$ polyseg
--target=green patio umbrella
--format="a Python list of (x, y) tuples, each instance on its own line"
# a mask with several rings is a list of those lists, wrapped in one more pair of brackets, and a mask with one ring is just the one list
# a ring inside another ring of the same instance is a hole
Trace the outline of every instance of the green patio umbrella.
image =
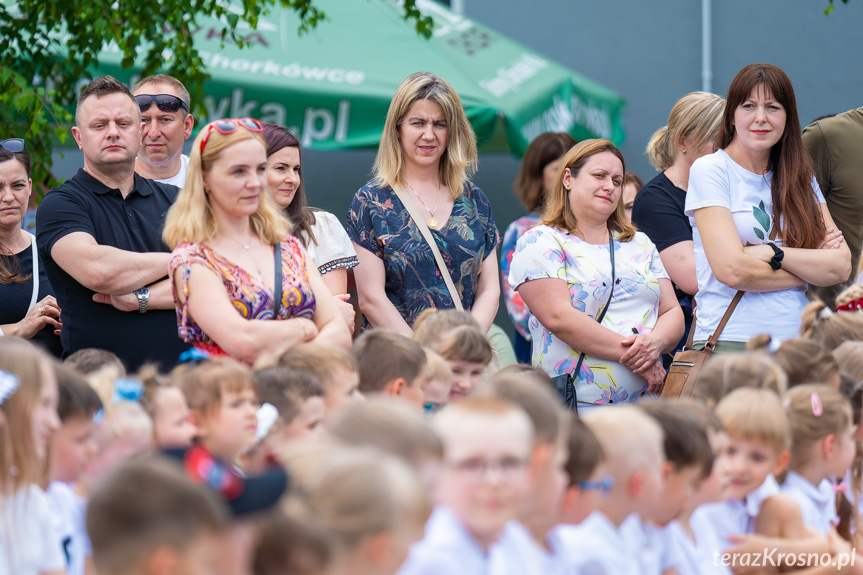
[[(202, 18), (193, 38), (212, 78), (203, 86), (207, 94), (204, 101), (207, 118), (251, 116), (295, 129), (305, 147), (323, 150), (375, 147), (379, 142), (389, 103), (401, 81), (415, 71), (431, 71), (449, 81), (459, 94), (483, 150), (508, 150), (521, 157), (532, 138), (545, 131), (566, 131), (579, 140), (598, 136), (622, 144), (621, 110), (625, 101), (616, 93), (543, 56), (471, 20), (450, 11), (433, 0), (417, 0), (418, 9), (435, 20), (435, 31), (430, 41), (418, 36), (412, 22), (404, 21), (402, 9), (391, 0), (315, 0), (330, 18), (304, 37), (297, 37), (297, 16), (279, 6), (259, 20), (258, 30), (249, 30), (244, 38), (253, 45), (243, 49), (230, 45), (220, 49), (217, 21)], [(109, 73), (123, 80), (135, 79), (136, 70), (121, 70), (119, 53), (109, 48), (102, 53), (97, 73)]]

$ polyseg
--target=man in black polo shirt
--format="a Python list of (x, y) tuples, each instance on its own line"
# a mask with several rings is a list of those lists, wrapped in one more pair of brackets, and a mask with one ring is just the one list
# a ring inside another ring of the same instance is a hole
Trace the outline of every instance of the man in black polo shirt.
[(132, 371), (146, 361), (155, 361), (166, 369), (177, 363), (179, 354), (189, 346), (178, 338), (171, 287), (167, 279), (169, 252), (161, 237), (164, 219), (178, 192), (178, 188), (143, 178), (134, 172), (135, 160), (141, 141), (142, 123), (138, 104), (126, 86), (108, 75), (95, 79), (78, 98), (73, 135), (84, 156), (84, 167), (73, 177), (47, 194), (37, 210), (37, 240), (39, 251), (62, 311), (63, 327), (61, 337), (65, 356), (83, 348), (102, 348), (116, 353)]

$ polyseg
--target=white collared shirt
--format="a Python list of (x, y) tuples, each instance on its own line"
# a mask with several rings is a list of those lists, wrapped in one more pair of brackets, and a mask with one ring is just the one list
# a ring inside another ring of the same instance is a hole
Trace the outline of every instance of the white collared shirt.
[(566, 554), (562, 552), (564, 545), (555, 530), (550, 531), (545, 538), (551, 551), (537, 543), (527, 528), (517, 521), (511, 521), (507, 525), (499, 541), (491, 547), (489, 575), (570, 575), (572, 567), (567, 561)]
[(790, 471), (787, 476), (782, 486), (782, 492), (792, 497), (800, 507), (804, 524), (813, 528), (823, 535), (827, 534), (831, 527), (838, 523), (838, 516), (836, 510), (836, 493), (830, 480), (825, 478), (816, 486), (796, 472)]
[(437, 506), (426, 524), (425, 537), (411, 547), (408, 557), (396, 575), (449, 575), (457, 573), (463, 575), (488, 575), (488, 554), (470, 534), (452, 511), (445, 506)]
[[(722, 565), (719, 547), (711, 533), (708, 541), (693, 541), (686, 532), (679, 522), (675, 520), (670, 523), (666, 529), (667, 533), (667, 543), (669, 550), (668, 556), (671, 563), (666, 568), (673, 568), (678, 575), (730, 575), (730, 569)], [(719, 555), (715, 554), (719, 550)]]
[(769, 497), (780, 492), (780, 488), (773, 475), (768, 475), (763, 484), (748, 495), (745, 500), (731, 499), (722, 502), (703, 505), (696, 509), (692, 516), (690, 523), (700, 551), (703, 540), (706, 545), (718, 547), (716, 549), (708, 549), (711, 555), (716, 551), (721, 553), (731, 546), (727, 536), (734, 535), (750, 534), (754, 532), (754, 526), (762, 504)]
[(602, 512), (596, 511), (578, 526), (558, 526), (554, 531), (562, 545), (561, 551), (565, 561), (574, 566), (573, 573), (588, 575), (640, 575), (638, 549), (631, 549), (619, 530)]
[(620, 525), (620, 533), (628, 545), (628, 549), (637, 549), (640, 569), (643, 575), (660, 575), (667, 567), (665, 554), (664, 529), (643, 521), (637, 514), (632, 514)]

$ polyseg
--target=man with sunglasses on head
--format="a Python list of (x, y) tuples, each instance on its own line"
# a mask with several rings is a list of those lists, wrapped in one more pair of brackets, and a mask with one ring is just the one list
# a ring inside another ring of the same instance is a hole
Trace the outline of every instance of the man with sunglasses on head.
[(47, 194), (37, 210), (37, 242), (40, 255), (62, 311), (63, 330), (61, 336), (65, 356), (85, 348), (100, 348), (116, 353), (131, 372), (150, 360), (167, 369), (177, 363), (179, 355), (188, 347), (178, 336), (171, 286), (167, 280), (169, 251), (161, 236), (164, 220), (178, 193), (176, 186), (159, 183), (135, 173), (135, 161), (142, 141), (140, 107), (128, 88), (110, 75), (94, 79), (78, 98), (73, 135), (84, 156), (84, 167), (71, 178)]
[(183, 188), (186, 172), (190, 157), (182, 153), (183, 144), (191, 135), (194, 124), (194, 118), (190, 112), (190, 95), (182, 83), (174, 77), (162, 73), (142, 79), (133, 87), (132, 92), (139, 105), (143, 124), (142, 143), (135, 165), (135, 171), (141, 176)]

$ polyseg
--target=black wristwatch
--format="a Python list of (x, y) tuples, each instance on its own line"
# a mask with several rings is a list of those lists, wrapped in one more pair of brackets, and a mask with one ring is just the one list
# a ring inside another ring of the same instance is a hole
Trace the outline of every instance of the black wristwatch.
[(766, 243), (773, 249), (774, 255), (771, 259), (769, 263), (773, 270), (777, 270), (781, 269), (781, 263), (784, 257), (784, 251), (777, 246), (772, 242)]
[(149, 300), (150, 292), (148, 288), (144, 287), (139, 289), (134, 292), (137, 297), (139, 305), (139, 313), (144, 315), (147, 311)]

